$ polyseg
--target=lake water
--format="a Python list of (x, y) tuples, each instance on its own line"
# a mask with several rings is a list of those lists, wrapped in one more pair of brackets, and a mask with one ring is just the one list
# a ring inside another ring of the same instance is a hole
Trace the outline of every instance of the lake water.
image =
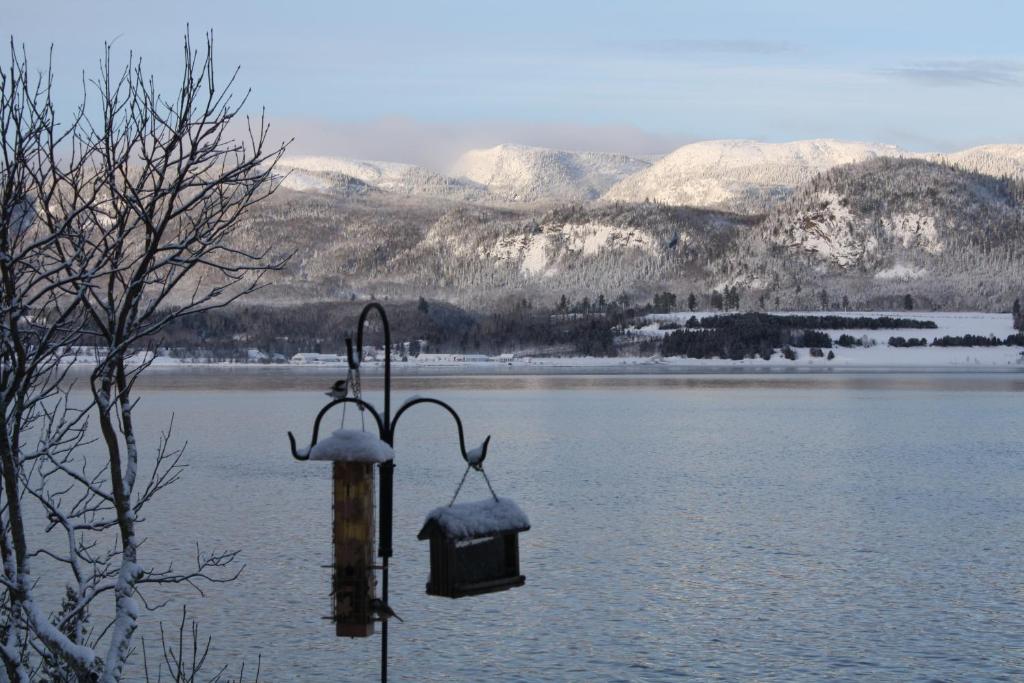
[[(440, 410), (420, 406), (404, 417), (396, 441), (395, 553), (390, 602), (405, 622), (390, 627), (392, 681), (501, 681), (850, 680), (891, 681), (1024, 680), (1024, 375), (848, 375), (790, 376), (604, 376), (424, 377), (396, 379), (395, 403), (414, 393), (441, 397), (461, 411), (472, 444), (493, 435), (487, 469), (499, 494), (515, 498), (529, 515), (534, 527), (520, 537), (524, 588), (481, 597), (452, 600), (425, 596), (427, 545), (414, 539), (426, 512), (448, 502), (463, 471), (453, 425)], [(305, 441), (331, 375), (283, 371), (152, 372), (138, 411), (147, 425), (162, 424), (173, 411), (178, 437), (187, 438), (190, 466), (183, 481), (149, 511), (143, 558), (187, 557), (195, 543), (241, 548), (246, 568), (238, 582), (208, 587), (205, 598), (183, 592), (204, 633), (215, 635), (211, 659), (253, 665), (262, 654), (263, 681), (368, 681), (378, 676), (379, 636), (361, 640), (336, 639), (327, 620), (331, 531), (329, 464), (293, 462), (287, 451), (286, 429)], [(471, 478), (459, 500), (486, 496), (482, 482)]]

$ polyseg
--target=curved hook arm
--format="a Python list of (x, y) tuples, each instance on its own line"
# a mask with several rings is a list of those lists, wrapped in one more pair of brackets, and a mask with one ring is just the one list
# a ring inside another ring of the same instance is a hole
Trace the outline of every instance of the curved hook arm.
[[(330, 409), (340, 404), (347, 403), (353, 403), (369, 411), (377, 424), (379, 437), (384, 441), (385, 433), (384, 424), (380, 416), (372, 405), (360, 399), (345, 397), (347, 398), (337, 399), (330, 402), (320, 410), (315, 419), (310, 449), (317, 444), (321, 420)], [(309, 459), (309, 453), (304, 457), (299, 454), (296, 445), (296, 441), (294, 436), (290, 430), (288, 436), (290, 444), (292, 456), (297, 460), (304, 461)]]
[(480, 454), (478, 458), (471, 459), (466, 449), (463, 425), (459, 416), (450, 405), (438, 399), (419, 397), (405, 402), (398, 410), (390, 426), (391, 437), (393, 442), (396, 427), (399, 419), (404, 412), (416, 404), (429, 403), (442, 407), (454, 418), (457, 428), (461, 455), (468, 464), (475, 469), (480, 470), (483, 462), (486, 457), (490, 438), (489, 434), (480, 447)]
[(351, 347), (347, 348), (349, 366), (356, 370), (363, 359), (364, 343), (363, 345), (364, 328), (370, 311), (376, 311), (381, 319), (383, 328), (385, 361), (384, 366), (384, 422), (389, 425), (391, 421), (390, 397), (391, 349), (391, 338), (389, 322), (383, 306), (377, 302), (370, 302), (363, 309), (358, 320), (355, 358), (353, 358)]

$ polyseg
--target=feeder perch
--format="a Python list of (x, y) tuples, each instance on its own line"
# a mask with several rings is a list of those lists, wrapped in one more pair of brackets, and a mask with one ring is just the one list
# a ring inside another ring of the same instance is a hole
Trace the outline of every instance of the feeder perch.
[(376, 581), (374, 570), (374, 464), (393, 461), (393, 449), (376, 436), (368, 432), (341, 429), (306, 450), (309, 460), (333, 462), (333, 537), (332, 618), (335, 623), (337, 636), (366, 637), (374, 634), (374, 624), (379, 619), (373, 610), (376, 596)]
[(529, 519), (514, 502), (505, 498), (495, 498), (475, 502), (456, 504), (435, 509), (427, 517), (417, 539), (430, 541), (430, 574), (426, 589), (427, 594), (455, 598), (501, 591), (523, 585), (526, 581), (519, 568), (518, 534), (530, 529)]

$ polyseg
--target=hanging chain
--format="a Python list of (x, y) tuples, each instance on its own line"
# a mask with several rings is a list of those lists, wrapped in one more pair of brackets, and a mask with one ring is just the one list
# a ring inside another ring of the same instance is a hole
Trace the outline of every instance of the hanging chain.
[[(334, 388), (330, 395), (336, 399), (344, 399), (348, 397), (350, 386), (350, 381), (351, 377), (349, 373), (345, 380), (339, 380), (334, 384)], [(340, 428), (344, 429), (346, 419), (347, 407), (348, 403), (342, 403), (342, 408)]]
[[(349, 369), (349, 382), (352, 389), (353, 399), (362, 400), (361, 381), (359, 367)], [(360, 412), (361, 426), (362, 431), (366, 431), (365, 422), (365, 408), (362, 404), (357, 404)]]
[[(346, 399), (350, 396), (355, 399), (361, 401), (362, 397), (360, 374), (358, 367), (355, 368), (349, 367), (345, 380), (339, 380), (332, 385), (332, 390), (327, 394), (336, 399)], [(365, 431), (365, 406), (357, 404), (360, 413), (361, 425), (362, 430)], [(341, 426), (343, 429), (346, 421), (348, 402), (342, 404)]]
[(448, 506), (451, 507), (454, 503), (462, 488), (471, 469), (475, 469), (481, 473), (493, 498), (497, 502), (499, 499), (491, 484), (491, 483), (482, 466), (467, 465), (466, 469)]
[(487, 475), (482, 466), (478, 468), (482, 475), (489, 489), (492, 496), (496, 502), (499, 500)]
[(460, 481), (450, 502), (448, 507), (451, 507), (454, 503), (472, 467), (468, 465)]

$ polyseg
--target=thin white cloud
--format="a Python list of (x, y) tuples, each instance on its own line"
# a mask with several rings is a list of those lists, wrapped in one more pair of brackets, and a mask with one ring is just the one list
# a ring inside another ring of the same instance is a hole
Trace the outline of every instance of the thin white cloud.
[(1012, 61), (982, 60), (941, 60), (937, 61), (922, 62), (909, 65), (881, 70), (882, 75), (912, 81), (923, 85), (938, 86), (990, 85), (1001, 86), (1019, 86), (1024, 84), (1024, 64)]
[(432, 123), (401, 117), (389, 117), (360, 122), (334, 122), (318, 119), (284, 118), (271, 121), (272, 138), (276, 140), (294, 138), (289, 154), (332, 156), (356, 159), (405, 162), (423, 166), (444, 172), (464, 151), (508, 143), (573, 150), (611, 152), (642, 156), (665, 154), (689, 140), (681, 137), (653, 134), (629, 125), (593, 125), (566, 123), (540, 123), (489, 121), (484, 122)]
[(648, 54), (689, 56), (700, 55), (752, 55), (761, 56), (796, 52), (798, 47), (789, 42), (753, 39), (661, 39), (626, 42), (619, 44), (625, 48), (639, 53)]

